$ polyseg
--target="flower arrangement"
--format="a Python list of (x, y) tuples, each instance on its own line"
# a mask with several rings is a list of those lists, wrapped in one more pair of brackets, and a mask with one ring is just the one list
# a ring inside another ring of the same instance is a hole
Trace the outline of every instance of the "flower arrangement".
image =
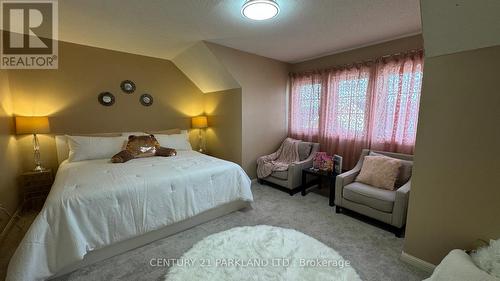
[(332, 156), (328, 156), (326, 152), (317, 152), (313, 160), (313, 168), (316, 169), (327, 171), (333, 171), (334, 165), (333, 157)]

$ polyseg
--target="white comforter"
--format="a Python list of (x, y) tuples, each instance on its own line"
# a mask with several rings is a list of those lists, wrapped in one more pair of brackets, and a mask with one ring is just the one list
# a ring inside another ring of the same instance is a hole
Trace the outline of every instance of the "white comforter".
[(41, 280), (50, 277), (65, 267), (81, 260), (87, 252), (164, 227), (220, 205), (238, 200), (253, 201), (250, 180), (241, 167), (236, 164), (211, 157), (192, 151), (180, 151), (178, 156), (165, 158), (157, 157), (138, 159), (122, 164), (113, 164), (106, 160), (95, 160), (61, 164), (55, 182), (44, 206), (26, 234), (11, 260), (8, 269), (7, 280)]

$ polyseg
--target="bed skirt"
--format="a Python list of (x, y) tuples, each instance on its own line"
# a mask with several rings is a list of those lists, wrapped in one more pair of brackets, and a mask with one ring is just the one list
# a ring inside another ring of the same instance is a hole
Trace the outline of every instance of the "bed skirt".
[(82, 261), (67, 267), (63, 269), (51, 278), (56, 278), (74, 271), (78, 269), (101, 261), (106, 259), (140, 247), (150, 243), (173, 235), (193, 227), (239, 210), (252, 208), (249, 202), (239, 200), (237, 201), (231, 202), (198, 214), (190, 218), (151, 232), (107, 246), (103, 248), (87, 253)]

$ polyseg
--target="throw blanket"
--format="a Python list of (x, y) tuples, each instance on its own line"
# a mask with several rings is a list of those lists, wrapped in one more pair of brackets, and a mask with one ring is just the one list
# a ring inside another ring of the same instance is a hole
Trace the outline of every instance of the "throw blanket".
[(275, 171), (284, 171), (288, 170), (288, 166), (293, 163), (299, 161), (298, 149), (298, 145), (301, 141), (296, 139), (287, 138), (281, 145), (278, 151), (266, 156), (260, 157), (257, 161), (258, 166), (257, 171), (258, 178), (264, 178), (270, 175)]
[(431, 277), (423, 281), (500, 281), (500, 279), (488, 274), (477, 267), (474, 263), (469, 255), (468, 255), (462, 250), (455, 249), (450, 252), (441, 262), (435, 269)]

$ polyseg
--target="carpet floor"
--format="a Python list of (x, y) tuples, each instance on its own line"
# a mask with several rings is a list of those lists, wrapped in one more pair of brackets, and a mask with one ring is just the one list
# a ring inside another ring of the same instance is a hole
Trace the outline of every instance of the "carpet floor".
[(345, 260), (349, 260), (363, 281), (398, 280), (412, 281), (427, 278), (427, 274), (399, 260), (403, 245), (403, 239), (394, 237), (394, 234), (363, 221), (344, 214), (336, 214), (333, 208), (328, 206), (328, 198), (315, 193), (310, 193), (304, 197), (299, 194), (292, 196), (270, 187), (254, 183), (252, 187), (254, 198), (253, 209), (235, 212), (177, 234), (81, 269), (55, 279), (61, 281), (66, 280), (76, 281), (83, 280), (163, 280), (169, 268), (165, 265), (151, 266), (151, 259), (173, 259), (178, 258), (196, 243), (211, 234), (227, 230), (239, 226), (262, 225), (270, 225), (294, 229), (315, 238), (337, 251)]

